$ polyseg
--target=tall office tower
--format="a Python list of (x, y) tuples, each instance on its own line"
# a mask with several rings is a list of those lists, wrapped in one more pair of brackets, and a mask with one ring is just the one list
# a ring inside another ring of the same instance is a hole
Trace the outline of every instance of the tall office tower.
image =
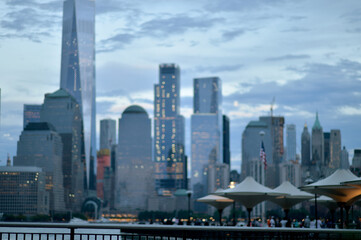
[(341, 163), (340, 168), (343, 169), (350, 169), (349, 159), (349, 155), (347, 150), (345, 146), (344, 146), (341, 152)]
[(95, 83), (95, 0), (65, 0), (63, 7), (63, 21), (62, 44), (61, 71), (61, 76), (60, 87), (66, 89), (76, 100), (80, 104), (81, 115), (83, 123), (85, 146), (87, 187), (90, 190), (95, 190), (95, 179), (96, 141), (96, 134)]
[[(221, 80), (217, 77), (212, 77), (208, 78), (198, 78), (194, 79), (194, 95), (193, 114), (191, 117), (191, 132), (192, 158), (191, 167), (192, 171), (191, 176), (191, 180), (194, 198), (199, 198), (208, 194), (209, 186), (208, 172), (210, 165), (213, 165), (222, 163), (223, 154), (222, 147), (223, 130), (222, 123), (223, 119), (221, 109), (222, 96), (221, 87)], [(195, 211), (204, 211), (205, 209), (198, 208), (203, 204), (195, 204)]]
[(115, 206), (118, 210), (127, 212), (134, 211), (143, 211), (147, 209), (147, 200), (151, 195), (155, 193), (153, 172), (154, 173), (152, 158), (151, 122), (148, 116), (147, 112), (141, 107), (137, 105), (130, 105), (122, 114), (122, 116), (119, 120), (118, 150), (116, 168), (116, 174), (115, 189), (116, 193), (115, 198)]
[(180, 115), (180, 68), (175, 64), (161, 64), (159, 67), (159, 83), (154, 85), (154, 143), (154, 159), (156, 168), (155, 175), (156, 188), (159, 195), (167, 196), (172, 194), (176, 189), (187, 188), (187, 166), (184, 148), (184, 123), (184, 117)]
[[(242, 160), (241, 173), (241, 177), (240, 181), (241, 181), (248, 176), (252, 176), (251, 174), (252, 170), (251, 168), (252, 162), (260, 162), (260, 155), (261, 143), (263, 140), (266, 154), (267, 164), (270, 164), (272, 161), (272, 144), (271, 133), (270, 129), (266, 123), (262, 121), (250, 121), (247, 125), (245, 129), (242, 134)], [(261, 183), (261, 179), (257, 179), (254, 175), (255, 180)], [(261, 133), (264, 133), (263, 137)]]
[(330, 135), (330, 159), (329, 168), (334, 169), (339, 169), (341, 166), (341, 134), (340, 130), (336, 129), (338, 130), (331, 130)]
[(329, 165), (330, 161), (330, 132), (325, 132), (323, 133), (324, 141), (324, 165), (327, 166)]
[(65, 197), (66, 208), (76, 211), (80, 211), (84, 198), (84, 192), (86, 184), (85, 179), (85, 160), (83, 132), (80, 107), (74, 97), (70, 95), (65, 89), (60, 89), (52, 93), (45, 94), (44, 103), (41, 111), (40, 118), (42, 122), (47, 122), (54, 126), (62, 141), (63, 146), (62, 155), (62, 168), (63, 182)]
[[(283, 161), (284, 149), (284, 141), (283, 143), (284, 135), (284, 117), (278, 116), (263, 116), (265, 117), (260, 117), (259, 119), (267, 124), (270, 129), (270, 135), (273, 148), (272, 157), (271, 161), (268, 163), (274, 164), (278, 164), (282, 162)], [(268, 157), (267, 162), (269, 158), (270, 160), (270, 157)]]
[(0, 213), (29, 215), (42, 214), (49, 214), (49, 193), (45, 189), (45, 174), (41, 168), (35, 167), (29, 167), (21, 166), (23, 167), (0, 166), (0, 187), (1, 191), (0, 198)]
[(109, 170), (111, 166), (110, 151), (110, 150), (105, 148), (98, 151), (97, 156), (97, 197), (98, 197), (104, 201), (105, 198), (104, 193), (104, 188), (105, 186), (104, 181), (104, 177), (107, 167)]
[(43, 122), (37, 123), (29, 123), (21, 133), (17, 146), (17, 155), (14, 159), (14, 166), (30, 166), (43, 168), (43, 170), (46, 174), (46, 189), (49, 193), (50, 199), (50, 210), (55, 211), (65, 211), (62, 169), (62, 149), (63, 147), (61, 138), (53, 126), (49, 123)]
[(231, 160), (230, 147), (230, 122), (229, 118), (225, 115), (223, 115), (223, 163), (226, 164), (230, 165)]
[(305, 124), (304, 127), (301, 138), (301, 163), (303, 167), (309, 167), (311, 164), (311, 148), (310, 133), (309, 135), (307, 124)]
[(26, 104), (24, 104), (23, 119), (23, 130), (29, 122), (40, 122), (40, 113), (42, 105), (38, 105), (30, 104), (32, 105)]
[(100, 121), (100, 150), (103, 149), (107, 149), (111, 150), (112, 145), (115, 144), (116, 144), (116, 121), (111, 119), (104, 119)]
[(356, 176), (360, 177), (361, 175), (361, 149), (354, 149), (354, 155), (352, 161), (351, 170)]
[(323, 130), (318, 117), (318, 113), (316, 113), (316, 119), (312, 129), (312, 161), (313, 165), (321, 166), (324, 165), (324, 141)]
[(295, 161), (296, 159), (296, 126), (293, 124), (290, 124), (286, 125), (286, 151), (287, 161), (291, 161), (291, 160)]

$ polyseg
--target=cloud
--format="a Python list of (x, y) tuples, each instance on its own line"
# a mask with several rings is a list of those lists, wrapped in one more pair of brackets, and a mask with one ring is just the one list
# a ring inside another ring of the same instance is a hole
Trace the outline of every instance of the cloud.
[(246, 29), (239, 28), (241, 29), (236, 29), (229, 31), (227, 31), (223, 32), (222, 37), (224, 41), (230, 41), (241, 35), (243, 35), (246, 31)]
[(188, 15), (184, 14), (178, 14), (173, 16), (167, 17), (158, 17), (151, 20), (145, 22), (140, 25), (141, 29), (139, 33), (144, 36), (148, 36), (157, 38), (161, 38), (168, 37), (174, 35), (179, 35), (183, 34), (189, 30), (205, 31), (210, 28), (216, 24), (224, 21), (224, 18), (210, 18), (206, 16), (202, 16), (192, 17)]
[(243, 12), (253, 10), (257, 10), (280, 4), (281, 3), (285, 1), (281, 0), (275, 0), (271, 1), (267, 0), (241, 0), (243, 1), (235, 0), (229, 0), (225, 1), (219, 0), (215, 0), (211, 1), (206, 1), (206, 5), (204, 8), (209, 11), (212, 12)]
[(244, 66), (241, 64), (236, 64), (232, 65), (227, 65), (209, 66), (200, 66), (196, 68), (196, 72), (207, 72), (214, 73), (225, 72), (229, 72), (236, 71), (242, 68)]
[(301, 27), (293, 27), (280, 31), (285, 33), (296, 32), (307, 32), (311, 31), (310, 29)]
[(361, 103), (360, 105), (356, 107), (354, 106), (342, 106), (338, 108), (338, 112), (343, 115), (361, 115)]
[(32, 7), (40, 9), (52, 11), (57, 12), (62, 10), (62, 3), (63, 1), (56, 0), (45, 2), (40, 2), (32, 0), (25, 0), (27, 1), (21, 0), (7, 0), (6, 3), (8, 6), (25, 7)]
[(361, 8), (356, 8), (341, 15), (340, 17), (344, 19), (349, 23), (353, 23), (352, 24), (356, 23), (361, 22)]
[(305, 54), (296, 55), (290, 54), (286, 55), (285, 55), (277, 57), (273, 57), (265, 59), (265, 61), (276, 61), (293, 60), (302, 59), (306, 59), (310, 58), (310, 56)]
[(98, 46), (97, 53), (108, 52), (115, 51), (113, 50), (119, 49), (123, 49), (126, 45), (130, 44), (137, 38), (135, 35), (127, 33), (120, 33), (110, 38), (103, 40), (101, 40)]

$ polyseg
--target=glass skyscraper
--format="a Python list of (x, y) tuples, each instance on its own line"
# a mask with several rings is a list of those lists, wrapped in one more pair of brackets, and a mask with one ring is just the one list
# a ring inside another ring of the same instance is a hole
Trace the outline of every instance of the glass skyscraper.
[[(191, 178), (192, 186), (195, 198), (202, 197), (208, 193), (208, 167), (212, 164), (222, 163), (223, 152), (222, 149), (222, 140), (223, 134), (221, 104), (222, 99), (221, 82), (218, 77), (212, 77), (208, 78), (200, 78), (194, 79), (194, 113), (191, 118), (191, 133), (192, 155), (192, 174)], [(203, 210), (196, 207), (199, 212)]]
[(295, 161), (296, 159), (296, 126), (293, 124), (290, 124), (286, 125), (286, 151), (287, 161), (291, 161), (291, 160)]
[(61, 78), (60, 87), (66, 89), (76, 100), (80, 106), (82, 114), (85, 146), (86, 166), (88, 189), (95, 190), (95, 175), (96, 143), (95, 100), (95, 0), (65, 0), (63, 8), (63, 22), (62, 45), (61, 72)]
[(184, 150), (184, 117), (180, 115), (180, 68), (175, 64), (161, 64), (159, 67), (159, 83), (154, 86), (154, 144), (155, 177), (156, 189), (159, 195), (171, 195), (176, 189), (187, 188), (187, 165)]

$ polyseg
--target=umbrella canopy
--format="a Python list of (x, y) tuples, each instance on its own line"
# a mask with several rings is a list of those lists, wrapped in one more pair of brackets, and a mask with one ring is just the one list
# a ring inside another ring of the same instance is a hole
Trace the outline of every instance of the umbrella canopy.
[(197, 199), (198, 202), (202, 202), (210, 205), (216, 208), (217, 210), (226, 208), (226, 207), (230, 205), (235, 201), (233, 200), (225, 197), (214, 195), (211, 194), (201, 198)]
[(361, 193), (361, 188), (342, 184), (345, 182), (347, 182), (359, 180), (359, 178), (354, 175), (350, 170), (342, 169), (337, 169), (333, 174), (326, 178), (318, 181), (314, 183), (301, 187), (302, 190), (313, 193), (323, 195), (329, 196), (337, 202), (341, 203), (345, 203), (348, 205), (350, 205), (360, 197)]
[(285, 195), (279, 196), (275, 198), (272, 198), (269, 200), (281, 206), (284, 209), (289, 209), (295, 205), (303, 201), (308, 200), (314, 197), (312, 194), (302, 191), (297, 188), (289, 182), (285, 180), (281, 185), (274, 189), (274, 191), (286, 193), (290, 194), (289, 195)]
[(253, 178), (249, 176), (244, 179), (241, 183), (237, 184), (234, 188), (221, 191), (216, 194), (221, 194), (221, 195), (239, 202), (243, 205), (248, 209), (252, 209), (256, 205), (260, 203), (273, 197), (280, 196), (288, 193), (283, 193), (275, 191), (256, 182)]

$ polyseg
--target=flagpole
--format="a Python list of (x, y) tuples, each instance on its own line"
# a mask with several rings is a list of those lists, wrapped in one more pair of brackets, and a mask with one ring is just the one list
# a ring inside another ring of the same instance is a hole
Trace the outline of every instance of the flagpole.
[[(262, 157), (261, 168), (261, 183), (264, 187), (265, 183), (265, 166)], [(265, 211), (265, 203), (263, 202), (261, 206), (262, 210), (262, 220), (264, 226), (266, 224)], [(260, 134), (259, 132), (261, 139), (260, 148), (262, 152), (263, 147), (264, 149), (263, 142), (263, 138), (265, 134), (265, 132), (264, 131), (260, 131)], [(265, 155), (265, 152), (264, 153)]]

